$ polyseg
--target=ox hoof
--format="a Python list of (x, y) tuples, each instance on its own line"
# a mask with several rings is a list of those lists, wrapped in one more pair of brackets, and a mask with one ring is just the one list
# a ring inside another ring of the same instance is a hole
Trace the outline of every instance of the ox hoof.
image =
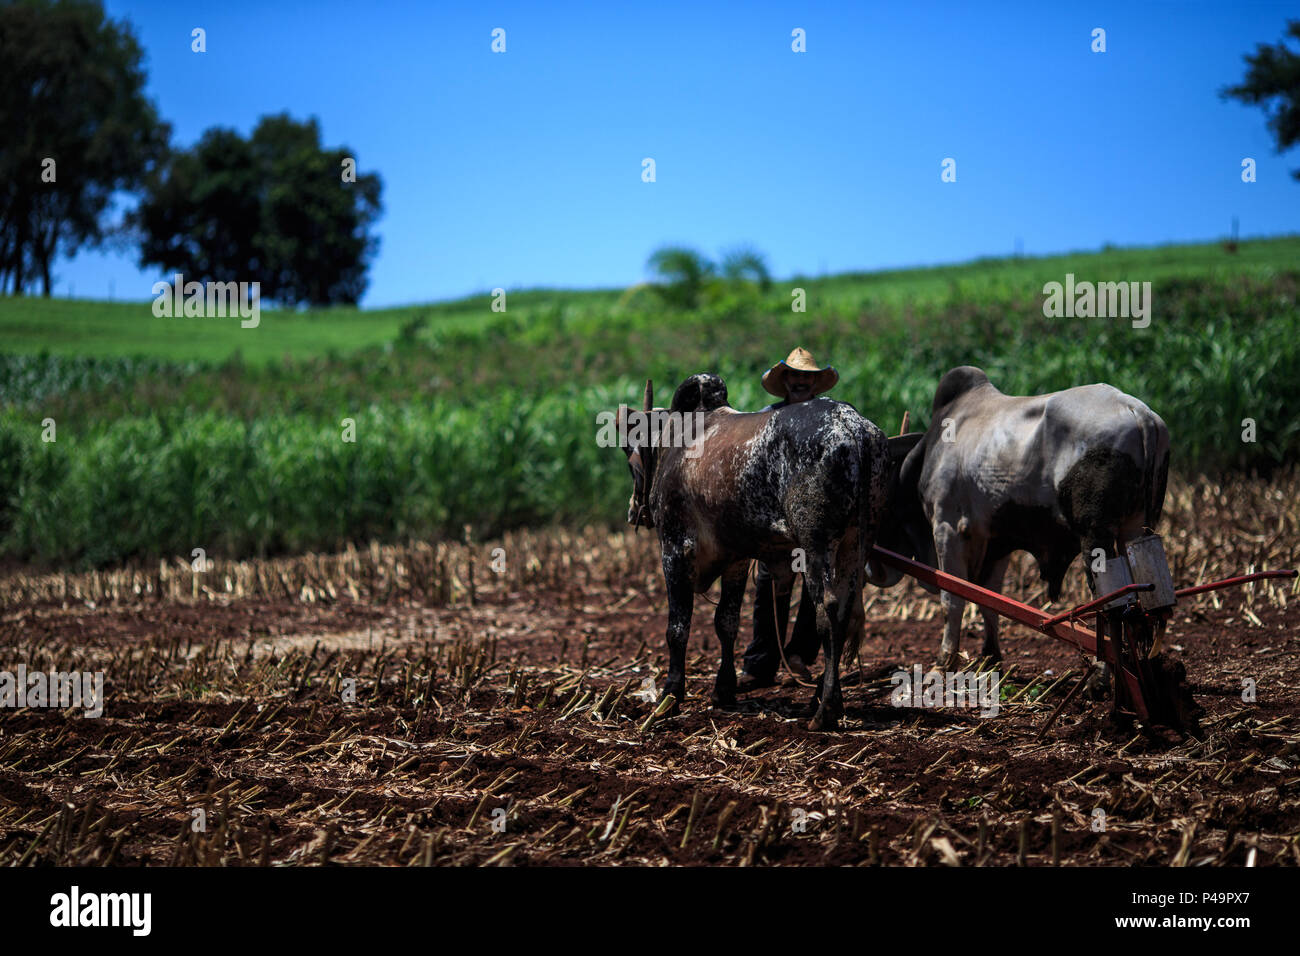
[(722, 666), (716, 674), (711, 697), (712, 705), (725, 707), (734, 705), (736, 701), (737, 678), (733, 668)]
[(834, 715), (820, 711), (812, 717), (808, 725), (808, 729), (814, 731), (834, 731), (839, 729), (839, 718)]

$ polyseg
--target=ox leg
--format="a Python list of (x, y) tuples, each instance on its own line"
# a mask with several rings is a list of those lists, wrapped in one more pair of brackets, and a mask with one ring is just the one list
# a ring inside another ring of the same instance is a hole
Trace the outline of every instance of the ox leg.
[[(958, 668), (960, 660), (959, 655), (962, 619), (966, 601), (951, 592), (943, 591), (941, 595), (941, 603), (945, 613), (945, 620), (938, 665), (941, 670), (953, 671)], [(964, 543), (955, 525), (946, 521), (936, 523), (934, 534), (939, 570), (967, 580), (968, 574)]]
[[(1001, 656), (998, 638), (1000, 619), (998, 613), (986, 608), (981, 609), (984, 628), (984, 642), (981, 655), (993, 662), (1001, 662)], [(988, 567), (980, 583), (987, 589), (1001, 593), (1005, 575), (1010, 559), (1010, 555), (991, 563)]]
[(671, 694), (676, 702), (671, 712), (675, 713), (684, 699), (686, 692), (685, 667), (686, 653), (693, 611), (694, 598), (693, 575), (688, 561), (680, 555), (675, 557), (665, 549), (663, 567), (669, 605), (669, 617), (667, 631), (667, 641), (669, 656), (669, 666), (660, 700)]
[(749, 561), (744, 561), (730, 567), (723, 575), (721, 583), (721, 596), (714, 615), (714, 622), (721, 649), (721, 658), (712, 698), (714, 705), (734, 705), (737, 683), (734, 658), (735, 642), (739, 628), (741, 608), (748, 580)]

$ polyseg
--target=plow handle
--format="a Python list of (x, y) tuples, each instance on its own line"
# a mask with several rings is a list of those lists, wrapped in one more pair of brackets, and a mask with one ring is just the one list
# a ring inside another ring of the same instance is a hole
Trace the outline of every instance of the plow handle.
[(1275, 578), (1295, 578), (1300, 572), (1294, 569), (1284, 570), (1264, 571), (1230, 578), (1215, 582), (1180, 589), (1175, 592), (1176, 597), (1182, 598), (1201, 593), (1244, 584), (1257, 580)]

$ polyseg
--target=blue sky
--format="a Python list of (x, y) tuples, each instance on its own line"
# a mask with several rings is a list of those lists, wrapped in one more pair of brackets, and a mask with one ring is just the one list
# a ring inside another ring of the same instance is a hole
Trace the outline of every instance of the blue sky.
[[(492, 288), (624, 286), (644, 279), (647, 256), (665, 241), (690, 244), (710, 255), (745, 242), (762, 250), (776, 276), (940, 263), (1011, 253), (1019, 240), (1026, 254), (1222, 238), (1237, 215), (1243, 237), (1300, 230), (1300, 150), (1277, 156), (1261, 110), (1219, 100), (1218, 89), (1244, 76), (1243, 54), (1280, 39), (1295, 5), (1268, 2), (1079, 4), (639, 3), (136, 2), (108, 0), (109, 15), (132, 22), (146, 52), (150, 92), (185, 147), (214, 124), (248, 132), (267, 112), (319, 117), (326, 145), (351, 148), (361, 169), (382, 175), (384, 211), (365, 306), (386, 306), (448, 298)], [(146, 300), (158, 270), (139, 270), (131, 252), (83, 254), (57, 267), (56, 295)], [(1239, 163), (1248, 156), (1258, 160), (1258, 182), (1242, 184)], [(207, 30), (207, 53), (190, 52), (192, 28)], [(507, 53), (491, 53), (491, 30), (506, 29)], [(941, 183), (941, 160), (957, 160), (957, 182)], [(1090, 52), (1093, 28), (1106, 29), (1106, 53)], [(791, 52), (791, 30), (806, 30), (807, 53)], [(657, 182), (640, 180), (644, 157), (656, 159)]]

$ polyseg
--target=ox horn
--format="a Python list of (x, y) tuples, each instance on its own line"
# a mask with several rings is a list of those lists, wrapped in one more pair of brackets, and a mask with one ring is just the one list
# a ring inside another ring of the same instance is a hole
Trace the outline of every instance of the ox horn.
[(651, 427), (651, 434), (646, 445), (641, 451), (643, 470), (643, 484), (641, 498), (643, 511), (649, 506), (651, 489), (653, 485), (656, 461), (656, 457), (654, 449), (653, 427), (649, 421), (653, 407), (653, 385), (651, 379), (647, 379), (643, 399), (643, 411), (647, 418), (647, 425)]

